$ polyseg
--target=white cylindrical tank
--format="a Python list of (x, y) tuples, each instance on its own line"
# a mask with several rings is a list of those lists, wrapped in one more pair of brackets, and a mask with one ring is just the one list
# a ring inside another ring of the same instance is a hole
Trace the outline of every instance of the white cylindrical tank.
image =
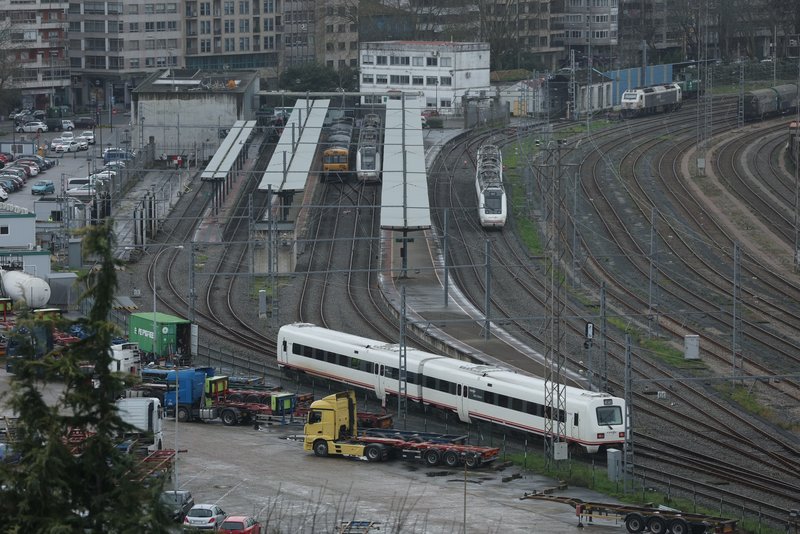
[(49, 284), (44, 280), (21, 271), (4, 271), (0, 270), (0, 276), (5, 294), (15, 302), (18, 300), (25, 300), (29, 308), (40, 308), (46, 306), (51, 296), (51, 290)]

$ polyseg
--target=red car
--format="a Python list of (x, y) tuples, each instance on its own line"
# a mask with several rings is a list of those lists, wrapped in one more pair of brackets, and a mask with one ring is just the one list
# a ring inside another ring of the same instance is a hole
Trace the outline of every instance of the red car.
[(221, 524), (218, 531), (220, 534), (225, 533), (234, 534), (262, 534), (261, 524), (255, 520), (252, 516), (229, 516)]

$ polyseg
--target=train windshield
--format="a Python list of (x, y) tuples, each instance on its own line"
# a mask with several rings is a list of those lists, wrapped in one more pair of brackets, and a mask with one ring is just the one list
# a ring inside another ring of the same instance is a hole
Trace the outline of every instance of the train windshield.
[(502, 214), (502, 199), (503, 195), (502, 191), (496, 191), (484, 190), (484, 209), (487, 214)]
[(598, 425), (621, 425), (623, 422), (621, 406), (615, 405), (610, 406), (603, 406), (596, 409)]
[(622, 100), (636, 100), (638, 99), (638, 95), (636, 93), (630, 92), (625, 92), (624, 94), (623, 92)]

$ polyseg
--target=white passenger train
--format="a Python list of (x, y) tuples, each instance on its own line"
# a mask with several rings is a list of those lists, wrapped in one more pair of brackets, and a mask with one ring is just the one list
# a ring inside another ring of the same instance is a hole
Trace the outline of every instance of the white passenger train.
[(667, 83), (650, 86), (626, 90), (623, 94), (621, 100), (621, 111), (624, 117), (633, 117), (647, 114), (663, 112), (668, 112), (679, 109), (682, 104), (682, 91), (679, 83)]
[(359, 180), (367, 182), (378, 182), (381, 178), (381, 149), (382, 145), (381, 138), (382, 129), (380, 116), (376, 114), (369, 114), (364, 117), (360, 131), (356, 157), (356, 173)]
[(507, 203), (503, 183), (503, 171), (502, 154), (498, 146), (492, 145), (482, 145), (478, 150), (475, 181), (478, 200), (478, 212), (481, 225), (485, 228), (502, 228), (506, 222), (507, 214)]
[[(476, 364), (408, 348), (406, 352), (407, 392), (409, 399), (457, 413), (461, 421), (484, 420), (534, 434), (544, 435), (546, 409), (545, 402), (544, 380), (494, 366)], [(372, 391), (381, 400), (398, 393), (399, 361), (400, 346), (327, 329), (306, 323), (284, 325), (279, 331), (277, 353), (279, 366), (322, 377)], [(566, 422), (566, 440), (594, 454), (602, 447), (620, 445), (624, 440), (624, 400), (607, 394), (566, 387), (566, 413), (559, 414), (559, 420)]]

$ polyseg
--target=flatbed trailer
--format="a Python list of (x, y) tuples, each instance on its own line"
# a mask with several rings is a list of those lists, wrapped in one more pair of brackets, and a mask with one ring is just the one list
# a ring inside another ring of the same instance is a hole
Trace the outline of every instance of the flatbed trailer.
[(349, 391), (328, 396), (312, 404), (304, 430), (304, 450), (313, 451), (318, 457), (337, 455), (364, 458), (371, 462), (377, 462), (400, 456), (405, 459), (420, 460), (430, 467), (443, 464), (453, 468), (463, 464), (473, 469), (499, 458), (499, 448), (468, 445), (466, 436), (390, 429), (374, 428), (359, 432), (354, 391)]
[(737, 532), (737, 520), (691, 513), (685, 513), (671, 508), (588, 502), (575, 498), (550, 495), (538, 492), (525, 493), (521, 499), (535, 499), (561, 503), (574, 507), (578, 518), (578, 527), (583, 527), (583, 520), (591, 522), (595, 519), (613, 520), (623, 522), (628, 533), (649, 532), (653, 534), (665, 534), (669, 532), (673, 534), (725, 534)]

